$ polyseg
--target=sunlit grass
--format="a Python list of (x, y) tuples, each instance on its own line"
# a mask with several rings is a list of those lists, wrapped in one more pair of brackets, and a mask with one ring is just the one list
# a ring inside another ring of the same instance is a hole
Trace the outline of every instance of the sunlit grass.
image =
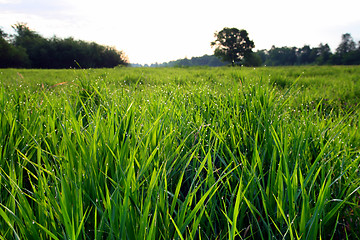
[[(356, 239), (360, 237), (360, 195), (359, 160), (360, 134), (358, 130), (359, 120), (356, 91), (360, 74), (357, 67), (334, 67), (310, 68), (273, 68), (245, 69), (235, 68), (199, 69), (155, 69), (47, 70), (2, 70), (0, 97), (1, 116), (0, 129), (0, 239), (320, 239)], [(354, 85), (346, 90), (340, 89), (344, 81)]]

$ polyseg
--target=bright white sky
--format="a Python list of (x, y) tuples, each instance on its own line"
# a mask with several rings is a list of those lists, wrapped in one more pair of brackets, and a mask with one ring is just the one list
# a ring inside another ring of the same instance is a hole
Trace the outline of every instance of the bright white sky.
[(79, 40), (93, 41), (103, 45), (114, 46), (119, 50), (123, 50), (128, 57), (131, 63), (151, 64), (157, 62), (163, 62), (186, 57), (200, 56), (214, 53), (209, 43), (214, 40), (214, 32), (226, 27), (234, 27), (247, 30), (257, 49), (270, 49), (273, 44), (278, 47), (287, 46), (301, 47), (308, 43), (313, 48), (322, 43), (328, 43), (334, 52), (341, 40), (341, 35), (349, 32), (357, 43), (360, 39), (360, 0), (271, 0), (216, 0), (105, 0), (0, 0), (0, 26), (6, 33), (13, 33), (11, 26), (18, 22), (25, 22), (33, 30), (45, 37), (51, 37), (55, 35), (61, 38), (72, 37)]

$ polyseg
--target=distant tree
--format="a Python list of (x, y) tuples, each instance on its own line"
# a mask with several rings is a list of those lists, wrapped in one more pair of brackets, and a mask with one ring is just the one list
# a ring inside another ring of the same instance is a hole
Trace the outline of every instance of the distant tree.
[(236, 28), (225, 28), (219, 32), (216, 32), (214, 35), (216, 39), (213, 43), (212, 41), (210, 46), (215, 47), (214, 55), (221, 58), (224, 61), (230, 62), (234, 65), (239, 63), (245, 58), (249, 57), (252, 52), (252, 50), (255, 46), (253, 41), (249, 39), (248, 34), (246, 30), (240, 30)]
[(4, 38), (4, 39), (8, 37), (8, 34), (5, 33), (1, 27), (0, 29), (0, 38)]
[(356, 45), (352, 37), (349, 33), (347, 33), (342, 35), (342, 40), (340, 44), (336, 50), (336, 53), (342, 55), (349, 52), (357, 50), (356, 49)]
[(10, 35), (6, 34), (0, 27), (0, 68), (6, 68), (10, 67), (15, 68), (20, 68), (28, 67), (30, 66), (30, 62), (27, 54), (24, 48), (14, 46), (9, 42), (5, 39)]
[(287, 47), (282, 47), (280, 48), (273, 46), (272, 47), (268, 52), (268, 57), (266, 62), (265, 63), (266, 65), (273, 66), (291, 65), (295, 65), (297, 61), (297, 56), (296, 54), (298, 50), (296, 47), (291, 47), (293, 48)]
[(261, 66), (263, 62), (262, 59), (261, 55), (256, 52), (254, 54), (254, 52), (250, 54), (244, 59), (243, 64), (245, 66), (254, 67)]
[[(24, 50), (28, 57), (29, 67), (36, 68), (61, 68), (78, 67), (76, 62), (80, 63), (80, 67), (87, 68), (114, 67), (118, 65), (127, 65), (127, 58), (122, 52), (107, 46), (103, 46), (93, 42), (87, 42), (79, 40), (75, 40), (72, 38), (61, 39), (54, 37), (50, 39), (43, 38), (43, 37), (28, 27), (26, 23), (18, 23), (12, 26), (16, 32), (12, 42), (13, 46), (21, 52)], [(2, 31), (0, 35), (4, 35)]]
[(262, 64), (266, 64), (266, 62), (268, 58), (269, 54), (268, 55), (268, 50), (264, 49), (263, 50), (259, 50), (255, 53), (260, 57)]
[(304, 47), (300, 48), (297, 50), (298, 60), (298, 64), (301, 65), (312, 64), (314, 63), (316, 58), (317, 58), (317, 50), (316, 48), (312, 48), (308, 45), (304, 45)]
[(223, 62), (220, 60), (214, 55), (208, 56), (210, 55), (205, 55), (203, 56), (205, 59), (204, 58), (205, 62), (203, 65), (211, 66), (214, 67), (227, 65), (230, 63), (226, 62)]
[[(182, 67), (203, 66), (210, 66), (215, 67), (228, 65), (230, 63), (226, 62), (223, 62), (213, 55), (202, 55), (204, 56), (197, 57), (193, 57), (190, 59), (187, 58), (175, 60), (175, 61), (166, 62), (159, 64), (151, 64), (150, 68), (151, 67)], [(140, 65), (137, 64), (130, 64), (135, 67)]]
[(357, 50), (355, 41), (353, 40), (352, 36), (348, 33), (342, 35), (342, 40), (337, 49), (336, 50), (335, 56), (333, 58), (333, 63), (336, 64), (342, 64), (347, 65), (360, 64), (360, 55)]
[(47, 40), (37, 33), (29, 28), (26, 23), (18, 23), (12, 26), (16, 33), (14, 37), (13, 43), (15, 47), (21, 47), (25, 49), (31, 63), (31, 67), (36, 68), (47, 68), (51, 62), (51, 57), (48, 51), (49, 46)]
[(329, 45), (327, 44), (323, 45), (322, 42), (317, 49), (317, 53), (316, 64), (320, 65), (329, 64), (332, 54)]
[(26, 23), (19, 23), (12, 25), (12, 27), (16, 33), (14, 39), (14, 45), (17, 46), (25, 46), (30, 45), (34, 43), (34, 40), (40, 41), (41, 40), (45, 40), (44, 38), (34, 31), (29, 28)]
[(26, 49), (20, 48), (22, 47), (17, 48), (10, 44), (2, 38), (0, 38), (0, 68), (10, 68), (8, 67), (15, 68), (26, 68), (30, 66), (30, 62), (25, 50)]

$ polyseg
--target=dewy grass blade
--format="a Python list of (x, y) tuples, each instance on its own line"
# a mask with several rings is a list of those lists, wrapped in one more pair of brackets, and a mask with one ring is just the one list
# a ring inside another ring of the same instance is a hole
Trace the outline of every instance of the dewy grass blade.
[(333, 232), (331, 236), (331, 239), (330, 240), (334, 239), (334, 236), (336, 232), (339, 221), (340, 212), (339, 211), (336, 219), (336, 223), (334, 227)]
[(45, 232), (47, 232), (45, 233), (51, 237), (51, 239), (58, 240), (59, 238), (57, 237), (51, 232), (46, 228), (40, 224), (36, 222), (35, 221), (36, 225), (37, 225)]
[(78, 239), (81, 232), (82, 231), (84, 231), (83, 226), (85, 222), (85, 220), (87, 217), (87, 212), (92, 210), (90, 209), (91, 210), (87, 209), (84, 214), (77, 228), (76, 234), (75, 236), (75, 240)]
[[(287, 226), (290, 233), (290, 239), (294, 239), (293, 230), (292, 232), (291, 224), (289, 220), (285, 215), (283, 207), (279, 204), (279, 202), (276, 197), (275, 195), (274, 198), (277, 203), (277, 205), (281, 214), (281, 215), (286, 223)], [(285, 234), (283, 237), (284, 237), (287, 235)]]
[(153, 192), (158, 178), (160, 174), (160, 172), (156, 172), (156, 170), (154, 170), (152, 174), (146, 194), (147, 195), (144, 202), (144, 208), (142, 212), (142, 217), (139, 234), (143, 235), (139, 237), (141, 238), (145, 238), (146, 234), (146, 229), (148, 228), (149, 214), (152, 203), (151, 201), (153, 196)]
[(237, 227), (237, 223), (238, 215), (240, 211), (239, 210), (240, 203), (242, 202), (243, 195), (250, 183), (249, 182), (245, 189), (242, 189), (242, 184), (243, 182), (241, 177), (239, 184), (238, 185), (238, 190), (236, 195), (236, 199), (233, 212), (232, 225), (230, 230), (230, 234), (229, 239), (233, 240), (236, 236), (236, 232), (238, 232)]
[(175, 228), (177, 233), (181, 240), (185, 240), (184, 239), (181, 232), (178, 227), (177, 225), (171, 216), (170, 214), (169, 217)]
[(157, 217), (158, 211), (158, 205), (155, 206), (154, 215), (153, 213), (151, 224), (148, 232), (146, 236), (147, 236), (147, 238), (151, 239), (156, 240), (156, 233), (157, 219), (158, 215)]
[[(14, 234), (15, 239), (19, 240), (21, 239), (18, 234), (14, 228), (14, 227), (7, 215), (2, 209), (3, 208), (0, 208), (0, 214), (2, 218), (3, 218), (5, 222), (12, 231)], [(13, 213), (3, 205), (0, 202), (1, 207), (3, 207), (12, 215), (15, 216), (15, 214)]]
[(195, 154), (196, 154), (196, 151), (193, 151), (193, 152), (189, 158), (186, 164), (181, 172), (182, 172), (178, 181), (178, 184), (176, 185), (176, 189), (174, 194), (173, 197), (169, 214), (172, 215), (173, 215), (179, 195), (180, 191), (183, 181), (184, 176), (186, 172), (186, 170), (188, 166), (193, 159)]

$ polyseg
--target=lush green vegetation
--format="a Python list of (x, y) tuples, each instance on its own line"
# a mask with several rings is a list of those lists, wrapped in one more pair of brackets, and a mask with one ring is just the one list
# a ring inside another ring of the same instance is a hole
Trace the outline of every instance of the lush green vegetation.
[[(270, 49), (257, 50), (256, 52), (247, 53), (242, 59), (237, 62), (238, 65), (249, 66), (289, 66), (312, 65), (360, 65), (360, 42), (356, 43), (349, 33), (342, 35), (340, 44), (335, 50), (331, 51), (329, 45), (320, 43), (318, 47), (311, 48), (308, 44), (301, 47), (276, 47), (274, 46)], [(194, 57), (188, 60), (187, 58), (160, 64), (151, 64), (150, 67), (167, 67), (180, 66), (184, 67), (209, 65), (207, 66), (218, 66), (231, 65), (231, 62), (222, 62), (214, 55), (209, 56), (205, 55), (200, 57)], [(138, 64), (131, 64), (134, 66), (142, 66)], [(229, 41), (233, 43), (237, 41)], [(229, 51), (225, 51), (231, 55)], [(245, 45), (244, 49), (248, 48)]]
[(150, 65), (144, 64), (146, 65), (136, 64), (131, 64), (131, 67), (190, 67), (201, 66), (218, 67), (223, 66), (230, 65), (230, 63), (221, 61), (219, 58), (214, 55), (204, 55), (200, 57), (193, 57), (189, 59), (188, 58), (180, 59), (173, 61), (161, 63), (155, 63)]
[(360, 141), (358, 104), (360, 93), (360, 67), (293, 67), (288, 68), (189, 68), (185, 69), (167, 68), (162, 69), (128, 68), (84, 70), (0, 70), (0, 187), (0, 239), (320, 239), (360, 239), (360, 177), (358, 172), (360, 161)]
[[(205, 66), (221, 66), (234, 64), (246, 66), (277, 66), (310, 65), (360, 65), (360, 42), (356, 43), (349, 32), (341, 36), (341, 44), (332, 52), (328, 44), (321, 44), (317, 47), (311, 48), (308, 44), (301, 47), (277, 47), (273, 46), (269, 50), (264, 49), (253, 52), (254, 42), (248, 38), (248, 33), (244, 30), (239, 30), (235, 28), (225, 28), (219, 32), (215, 33), (216, 40), (210, 44), (215, 47), (214, 55), (204, 55), (200, 57), (185, 58), (163, 63), (152, 63), (150, 67), (182, 67)], [(71, 67), (94, 68), (113, 67), (121, 65), (128, 65), (128, 60), (126, 54), (111, 47), (74, 39), (70, 37), (65, 39), (60, 39), (55, 36), (49, 39), (43, 37), (23, 23), (17, 23), (13, 27), (16, 32), (15, 36), (6, 33), (0, 28), (0, 68), (34, 68), (57, 69), (67, 69)], [(134, 63), (130, 66), (141, 67), (144, 65)], [(148, 67), (146, 63), (144, 66)]]
[(50, 39), (45, 38), (36, 32), (30, 29), (26, 24), (19, 23), (12, 26), (17, 33), (14, 35), (7, 35), (0, 27), (0, 68), (28, 68), (67, 69), (73, 67), (78, 67), (78, 62), (84, 68), (91, 68), (114, 67), (120, 65), (127, 65), (127, 61), (126, 56), (122, 52), (107, 46), (103, 46), (93, 42), (91, 43), (71, 38), (61, 39), (54, 36)]
[(334, 52), (332, 52), (328, 44), (321, 44), (317, 47), (312, 48), (308, 45), (304, 45), (302, 48), (292, 47), (278, 47), (272, 46), (271, 50), (259, 50), (254, 54), (261, 58), (263, 64), (269, 66), (301, 65), (360, 65), (360, 42), (356, 43), (355, 42), (349, 33), (347, 33), (342, 35), (341, 42)]

